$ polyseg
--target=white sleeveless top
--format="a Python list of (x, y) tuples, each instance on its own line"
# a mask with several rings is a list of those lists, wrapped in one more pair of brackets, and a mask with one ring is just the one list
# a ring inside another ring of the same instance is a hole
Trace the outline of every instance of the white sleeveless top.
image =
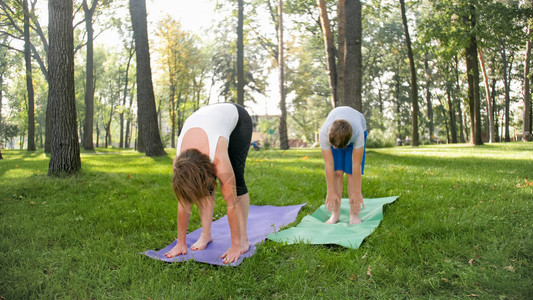
[(220, 137), (226, 138), (229, 143), (229, 138), (232, 132), (236, 127), (239, 117), (238, 111), (236, 106), (230, 103), (217, 103), (200, 108), (187, 118), (182, 128), (182, 130), (177, 142), (177, 155), (181, 154), (181, 147), (184, 136), (189, 129), (194, 128), (199, 128), (204, 130), (207, 135), (209, 146), (209, 155), (211, 162), (213, 162), (218, 142)]

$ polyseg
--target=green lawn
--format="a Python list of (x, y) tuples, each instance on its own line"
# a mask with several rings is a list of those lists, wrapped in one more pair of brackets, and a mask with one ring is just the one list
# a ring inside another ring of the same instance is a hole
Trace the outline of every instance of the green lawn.
[[(59, 179), (47, 177), (48, 158), (41, 152), (2, 150), (5, 159), (0, 161), (0, 296), (9, 299), (58, 298), (93, 299), (266, 298), (372, 298), (377, 299), (416, 298), (533, 299), (533, 184), (527, 185), (526, 180), (533, 181), (533, 143), (512, 143), (472, 147), (464, 144), (393, 148), (368, 150), (362, 194), (368, 198), (400, 195), (399, 200), (385, 208), (384, 220), (357, 250), (334, 246), (306, 245), (285, 245), (268, 241), (259, 246), (257, 253), (237, 267), (219, 267), (193, 262), (169, 264), (147, 258), (137, 252), (162, 248), (170, 243), (176, 235), (176, 205), (170, 185), (173, 149), (168, 149), (166, 157), (149, 158), (135, 152), (104, 149), (82, 154), (82, 173), (76, 177)], [(326, 193), (322, 159), (319, 150), (290, 150), (286, 151), (251, 151), (247, 164), (247, 178), (252, 204), (288, 205), (308, 202), (298, 216), (298, 221), (321, 205)], [(225, 214), (225, 204), (218, 196), (214, 216), (218, 218)], [(200, 226), (199, 215), (194, 210), (189, 227), (190, 232)]]

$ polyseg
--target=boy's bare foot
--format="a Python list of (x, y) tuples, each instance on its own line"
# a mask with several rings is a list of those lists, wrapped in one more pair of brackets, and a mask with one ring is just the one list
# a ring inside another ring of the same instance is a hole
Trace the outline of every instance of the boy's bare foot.
[(194, 251), (203, 250), (206, 248), (209, 243), (213, 241), (212, 236), (210, 235), (206, 237), (202, 234), (198, 240), (189, 248)]
[(327, 224), (335, 224), (337, 223), (339, 219), (339, 215), (333, 214), (332, 214), (330, 218), (326, 221), (324, 222)]
[(350, 215), (350, 219), (349, 224), (351, 225), (358, 224), (362, 222), (359, 216), (359, 214), (355, 214), (357, 215)]
[(165, 257), (170, 258), (180, 255), (184, 255), (187, 253), (187, 249), (186, 245), (176, 244), (171, 251), (170, 251), (165, 254)]

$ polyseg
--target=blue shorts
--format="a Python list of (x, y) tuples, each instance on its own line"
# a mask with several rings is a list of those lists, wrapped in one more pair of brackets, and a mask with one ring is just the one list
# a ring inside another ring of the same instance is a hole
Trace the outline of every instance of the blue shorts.
[[(342, 149), (338, 148), (331, 147), (333, 157), (334, 161), (334, 171), (341, 170), (348, 174), (352, 174), (352, 161), (353, 147), (353, 143), (350, 143), (347, 147)], [(363, 156), (361, 163), (361, 174), (364, 175), (365, 158), (366, 154), (366, 149), (367, 131), (365, 131), (364, 134), (365, 139), (364, 143), (364, 147)]]

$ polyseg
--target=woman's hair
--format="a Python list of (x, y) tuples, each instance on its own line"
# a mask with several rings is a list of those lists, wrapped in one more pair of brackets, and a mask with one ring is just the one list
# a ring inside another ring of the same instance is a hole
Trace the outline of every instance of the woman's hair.
[(348, 121), (341, 119), (339, 119), (334, 121), (330, 127), (329, 132), (329, 142), (333, 147), (338, 148), (346, 148), (351, 138), (352, 134), (352, 127)]
[(175, 158), (173, 164), (173, 169), (172, 188), (179, 201), (186, 205), (195, 204), (200, 208), (202, 205), (202, 199), (213, 194), (217, 185), (215, 168), (209, 157), (195, 149), (188, 149)]

